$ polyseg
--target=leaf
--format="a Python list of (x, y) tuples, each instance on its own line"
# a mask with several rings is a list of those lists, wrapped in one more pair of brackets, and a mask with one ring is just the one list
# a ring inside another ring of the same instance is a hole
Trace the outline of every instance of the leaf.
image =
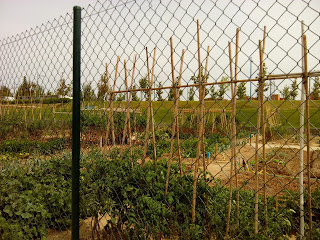
[(13, 213), (11, 207), (8, 205), (6, 205), (3, 211), (3, 212), (7, 213), (11, 218), (13, 215)]
[(28, 213), (23, 213), (22, 212), (21, 217), (27, 219), (25, 218), (29, 218), (33, 216), (31, 214), (27, 212)]

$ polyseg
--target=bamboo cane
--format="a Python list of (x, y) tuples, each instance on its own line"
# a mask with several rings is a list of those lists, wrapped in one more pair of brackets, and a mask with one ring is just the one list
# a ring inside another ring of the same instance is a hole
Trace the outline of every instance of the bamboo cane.
[[(202, 118), (201, 118), (203, 126), (202, 129), (201, 140), (202, 148), (203, 156), (202, 154), (203, 160), (203, 171), (206, 171), (205, 151), (204, 138), (204, 131), (205, 133), (204, 126), (204, 116), (202, 112)], [(204, 83), (206, 82), (208, 65), (209, 55), (210, 51), (210, 47), (208, 45), (207, 50), (206, 63), (205, 68), (204, 79), (202, 80)], [(202, 111), (204, 111), (204, 105), (205, 91), (205, 87), (203, 87), (202, 90), (202, 97), (201, 95), (203, 107)], [(200, 110), (200, 115), (201, 113), (201, 109)], [(201, 108), (201, 104), (200, 107)]]
[[(204, 178), (207, 183), (207, 175), (206, 173), (207, 167), (205, 153), (204, 134), (205, 134), (204, 123), (204, 117), (203, 112), (202, 114), (202, 125), (203, 123), (201, 138), (202, 152), (203, 170), (205, 174), (204, 173)], [(207, 52), (205, 70), (203, 82), (205, 82), (207, 78), (209, 54), (210, 52), (210, 48), (208, 45), (207, 50)], [(204, 111), (204, 106), (205, 90), (205, 86), (202, 90), (202, 97), (201, 95), (202, 101), (202, 112)], [(205, 201), (206, 205), (208, 205), (208, 201), (209, 195), (208, 197), (208, 192), (206, 192), (205, 197)], [(200, 110), (200, 115), (201, 113), (201, 108)]]
[[(129, 125), (128, 123), (129, 131), (129, 142), (130, 152), (131, 156), (133, 154), (132, 145), (132, 140), (131, 129), (130, 118), (129, 120)], [(137, 55), (135, 55), (133, 64), (132, 75), (130, 87), (130, 89), (132, 89), (134, 81), (135, 68)], [(132, 92), (130, 92), (129, 95), (129, 103), (131, 102), (132, 98)], [(131, 157), (132, 162), (131, 163), (133, 168), (133, 160)], [(135, 115), (134, 118), (135, 120)], [(135, 121), (134, 124), (135, 126)]]
[[(182, 174), (181, 157), (180, 152), (180, 148), (179, 143), (180, 143), (179, 139), (179, 135), (178, 131), (179, 127), (178, 122), (178, 99), (175, 81), (174, 72), (173, 50), (173, 47), (172, 36), (170, 39), (171, 60), (172, 81), (174, 100), (174, 120), (172, 128), (171, 144), (170, 151), (170, 157), (168, 163), (167, 173), (165, 191), (165, 196), (167, 195), (171, 166), (171, 165), (174, 155), (173, 149), (174, 139), (177, 130), (177, 136), (176, 136), (178, 148), (179, 159), (180, 171), (181, 176)], [(181, 75), (182, 69), (182, 63), (181, 61), (180, 74)], [(183, 60), (184, 50), (183, 50), (181, 59)], [(180, 85), (179, 82), (178, 80), (178, 85)], [(181, 77), (181, 76), (180, 77), (179, 75), (179, 80)]]
[(155, 64), (156, 52), (156, 48), (154, 48), (154, 53), (153, 60), (152, 71), (151, 80), (149, 82), (149, 103), (151, 118), (151, 122), (152, 136), (153, 146), (154, 162), (154, 166), (156, 169), (156, 162), (157, 160), (156, 155), (156, 151), (155, 134), (154, 121), (153, 110), (151, 96), (151, 91), (154, 80), (154, 70)]
[(304, 57), (303, 56), (304, 63), (304, 75), (303, 80), (305, 88), (306, 98), (305, 104), (306, 110), (306, 122), (307, 120), (306, 129), (306, 134), (307, 154), (307, 180), (308, 200), (309, 220), (309, 238), (312, 239), (312, 213), (311, 192), (311, 186), (310, 179), (311, 175), (310, 156), (310, 123), (309, 104), (309, 100), (308, 79), (307, 75), (308, 69), (307, 42), (306, 35), (303, 35), (303, 39)]
[(178, 106), (180, 94), (180, 89), (182, 73), (184, 57), (184, 53), (185, 51), (183, 48), (181, 56), (180, 70), (179, 73), (178, 84), (176, 93), (177, 99), (176, 110), (177, 114), (176, 123), (177, 132), (176, 136), (177, 140), (177, 146), (178, 156), (179, 162), (180, 174), (182, 177), (182, 162), (180, 148), (180, 132), (178, 116)]
[[(151, 116), (150, 109), (149, 105), (148, 104), (147, 113), (147, 122), (145, 138), (144, 149), (144, 158), (146, 158), (147, 154), (147, 149), (149, 138), (150, 119), (150, 114)], [(148, 51), (146, 46), (146, 56), (148, 76), (148, 82), (149, 80), (149, 70), (148, 55)], [(148, 100), (149, 98), (151, 96), (148, 96)]]
[[(236, 97), (237, 93), (237, 84), (235, 81), (234, 86), (233, 100), (232, 109), (232, 115), (233, 113), (232, 122), (233, 127), (232, 130), (232, 134), (234, 149), (233, 157), (234, 159), (235, 179), (236, 183), (236, 210), (237, 226), (239, 226), (239, 213), (240, 209), (239, 202), (238, 180), (238, 172), (237, 155), (236, 136), (236, 105), (237, 101)], [(236, 43), (235, 62), (235, 75), (234, 80), (237, 81), (238, 71), (238, 63), (239, 43), (239, 28), (237, 28), (236, 33)]]
[(155, 136), (153, 120), (153, 113), (151, 95), (152, 94), (151, 92), (153, 81), (154, 74), (155, 58), (156, 52), (156, 48), (154, 48), (154, 53), (152, 71), (152, 76), (150, 80), (150, 75), (148, 57), (148, 51), (146, 46), (146, 54), (147, 64), (147, 68), (148, 74), (147, 72), (149, 88), (148, 95), (148, 111), (147, 128), (145, 140), (145, 150), (144, 154), (146, 158), (147, 145), (148, 139), (149, 129), (151, 126), (152, 136), (153, 146), (154, 162), (155, 168), (156, 166), (156, 153)]
[[(264, 184), (263, 184), (264, 204), (265, 223), (267, 227), (267, 202), (266, 185), (267, 179), (266, 175), (267, 169), (266, 155), (265, 142), (266, 135), (265, 134), (266, 128), (264, 112), (264, 95), (262, 91), (261, 100), (260, 98), (261, 104), (261, 122), (262, 130), (261, 128), (262, 134), (262, 141), (263, 161), (263, 180)], [(260, 70), (261, 72), (260, 77), (262, 78), (264, 77), (263, 66), (263, 61), (265, 49), (266, 30), (266, 26), (264, 26), (263, 46), (261, 51), (259, 51), (260, 55)], [(262, 85), (264, 85), (264, 80), (262, 80)], [(260, 50), (261, 46), (259, 46)]]
[[(127, 92), (126, 93), (127, 102), (126, 107), (126, 115), (124, 127), (123, 132), (122, 145), (124, 145), (125, 141), (125, 139), (127, 135), (127, 132), (129, 135), (130, 129), (129, 131), (130, 125), (129, 127), (130, 123), (130, 104), (129, 95), (128, 88), (129, 90), (128, 86), (127, 71), (126, 64), (126, 60), (124, 60), (124, 64), (125, 78), (125, 84)], [(128, 143), (129, 141), (128, 136), (127, 138)]]
[[(305, 98), (305, 94), (304, 83), (302, 83), (301, 86), (301, 97), (300, 118), (300, 163), (299, 184), (299, 189), (300, 199), (299, 203), (300, 211), (300, 239), (303, 240), (305, 237), (304, 229), (305, 225), (304, 218), (304, 185), (303, 181), (304, 169), (304, 150), (303, 152), (304, 146), (304, 126)], [(304, 47), (303, 43), (304, 25), (304, 21), (302, 21), (301, 26), (301, 31), (302, 53), (302, 70), (303, 74), (305, 73), (304, 64)]]
[[(110, 123), (110, 117), (109, 117), (107, 125), (107, 129), (105, 135), (105, 146), (104, 153), (103, 155), (105, 156), (107, 149), (109, 135)], [(109, 80), (108, 65), (106, 62), (105, 66), (106, 64), (106, 70), (105, 74), (107, 79), (107, 91), (110, 98), (111, 92)], [(104, 114), (106, 115), (106, 113), (104, 110)], [(105, 101), (104, 104), (105, 106)]]
[[(229, 188), (229, 197), (228, 204), (227, 221), (226, 228), (225, 239), (228, 239), (229, 237), (230, 220), (232, 203), (232, 185), (233, 169), (235, 165), (234, 162), (235, 147), (234, 140), (234, 133), (232, 132), (232, 146), (231, 153), (232, 151), (230, 162), (231, 167), (230, 169)], [(231, 44), (232, 43), (228, 42), (229, 52), (229, 58), (230, 74), (230, 78), (232, 82), (233, 80), (233, 76), (232, 59)], [(234, 114), (234, 97), (235, 99), (234, 92), (234, 85), (235, 84), (231, 83), (232, 104), (232, 129), (233, 131), (233, 118), (235, 117)]]
[[(259, 161), (258, 156), (259, 155), (258, 152), (259, 147), (258, 146), (260, 132), (261, 112), (261, 98), (263, 94), (263, 87), (261, 75), (263, 70), (261, 72), (261, 68), (263, 68), (260, 63), (259, 82), (258, 101), (259, 103), (257, 121), (257, 130), (256, 135), (255, 154), (255, 201), (254, 220), (254, 234), (256, 235), (258, 232), (258, 200), (259, 202), (258, 195), (258, 180), (259, 182), (258, 175), (258, 165)], [(261, 54), (261, 40), (259, 40), (259, 44), (260, 56)]]
[[(173, 47), (172, 36), (170, 39), (170, 43), (171, 57), (170, 55), (171, 63), (171, 69), (172, 83), (173, 89), (174, 101), (174, 105), (175, 103), (176, 105), (176, 91), (174, 71), (173, 53)], [(168, 168), (171, 164), (171, 162), (174, 154), (173, 153), (174, 138), (175, 134), (176, 126), (176, 112), (174, 112), (174, 119), (172, 129), (171, 143), (170, 150), (170, 157), (168, 165)], [(174, 106), (174, 110), (175, 108), (175, 104)]]
[[(110, 92), (109, 105), (110, 103), (109, 112), (109, 120), (107, 126), (107, 136), (106, 134), (107, 138), (109, 135), (110, 125), (111, 127), (112, 141), (112, 145), (115, 145), (115, 139), (114, 126), (113, 109), (113, 93), (115, 90), (117, 77), (118, 71), (118, 67), (120, 58), (118, 55), (117, 60), (115, 74), (114, 84), (113, 86), (113, 90), (114, 91)], [(108, 75), (108, 72), (106, 68), (106, 72)], [(106, 67), (107, 69), (107, 65), (106, 63)]]
[(199, 133), (197, 151), (197, 155), (195, 163), (194, 175), (193, 186), (193, 192), (192, 211), (192, 220), (193, 224), (195, 221), (195, 217), (196, 199), (197, 177), (198, 165), (200, 156), (201, 142), (201, 137), (203, 130), (202, 131), (203, 125), (202, 127), (203, 109), (202, 89), (201, 71), (201, 67), (200, 48), (200, 43), (199, 24), (199, 20), (197, 20), (197, 30), (198, 50), (198, 54), (199, 74), (199, 86), (200, 114), (200, 120)]

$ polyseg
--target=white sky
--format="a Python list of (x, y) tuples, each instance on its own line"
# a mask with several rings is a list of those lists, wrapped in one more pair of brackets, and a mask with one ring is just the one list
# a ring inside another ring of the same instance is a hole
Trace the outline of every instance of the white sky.
[[(207, 46), (212, 48), (209, 61), (209, 82), (220, 81), (221, 77), (229, 75), (228, 41), (231, 41), (233, 54), (236, 28), (240, 27), (239, 79), (249, 78), (250, 74), (250, 65), (249, 56), (253, 59), (252, 76), (256, 76), (259, 62), (258, 41), (262, 39), (264, 26), (267, 27), (266, 51), (265, 62), (268, 68), (267, 72), (271, 74), (297, 72), (301, 72), (301, 38), (301, 20), (305, 20), (309, 51), (309, 70), (320, 70), (319, 56), (320, 48), (320, 20), (319, 16), (320, 0), (307, 1), (297, 0), (264, 0), (260, 1), (252, 0), (201, 0), (197, 1), (185, 0), (164, 0), (160, 1), (126, 0), (97, 1), (91, 0), (0, 0), (0, 41), (5, 37), (7, 45), (2, 48), (3, 53), (0, 57), (0, 82), (9, 84), (11, 89), (16, 89), (25, 75), (32, 81), (42, 80), (47, 82), (45, 88), (54, 90), (61, 75), (70, 82), (72, 77), (72, 8), (76, 5), (84, 7), (82, 26), (82, 83), (92, 81), (95, 89), (97, 82), (105, 71), (105, 63), (109, 64), (109, 73), (113, 80), (116, 58), (120, 56), (119, 74), (116, 87), (124, 89), (124, 81), (123, 60), (128, 59), (127, 69), (130, 71), (134, 54), (138, 54), (135, 83), (146, 74), (145, 54), (144, 47), (148, 47), (150, 55), (149, 60), (150, 68), (152, 64), (152, 48), (157, 47), (157, 59), (154, 76), (166, 86), (171, 85), (171, 72), (169, 39), (173, 35), (174, 50), (175, 74), (177, 78), (182, 48), (186, 50), (182, 84), (189, 82), (190, 77), (197, 72), (196, 20), (199, 19), (201, 27), (201, 54), (203, 65)], [(290, 82), (278, 81), (279, 89)], [(250, 87), (247, 83), (247, 94)], [(87, 7), (90, 2), (91, 7)]]
[(52, 20), (58, 17), (67, 13), (72, 13), (73, 6), (87, 7), (88, 4), (94, 4), (97, 0), (0, 0), (0, 38), (8, 37), (22, 32), (30, 29)]

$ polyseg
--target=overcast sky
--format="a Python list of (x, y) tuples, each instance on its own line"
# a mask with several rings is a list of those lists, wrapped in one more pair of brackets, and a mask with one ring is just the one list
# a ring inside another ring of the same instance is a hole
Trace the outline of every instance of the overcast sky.
[[(109, 64), (109, 71), (112, 81), (115, 70), (116, 57), (120, 55), (119, 75), (117, 83), (118, 88), (124, 89), (123, 81), (124, 75), (123, 65), (124, 59), (128, 60), (127, 69), (130, 71), (134, 54), (138, 54), (135, 83), (147, 74), (144, 48), (148, 47), (150, 53), (155, 46), (157, 50), (155, 74), (157, 82), (161, 81), (166, 86), (171, 85), (171, 72), (169, 39), (173, 35), (174, 51), (174, 60), (176, 67), (176, 76), (178, 76), (179, 60), (182, 49), (186, 50), (182, 84), (190, 82), (190, 77), (197, 73), (197, 57), (196, 20), (200, 20), (201, 56), (203, 65), (207, 47), (211, 47), (209, 63), (209, 82), (220, 81), (223, 76), (229, 76), (228, 40), (232, 42), (233, 55), (236, 27), (240, 28), (239, 79), (250, 78), (250, 56), (252, 60), (252, 77), (256, 76), (259, 63), (258, 42), (263, 37), (263, 26), (267, 27), (265, 62), (268, 68), (267, 73), (276, 74), (280, 73), (301, 72), (301, 20), (305, 20), (309, 51), (309, 70), (320, 70), (319, 60), (320, 44), (319, 38), (320, 26), (320, 0), (307, 1), (297, 0), (261, 0), (237, 0), (233, 1), (223, 0), (165, 0), (161, 1), (127, 0), (122, 1), (114, 0), (101, 1), (89, 0), (0, 0), (0, 41), (4, 37), (17, 36), (5, 41), (0, 58), (0, 80), (15, 90), (25, 75), (32, 81), (42, 80), (48, 83), (45, 88), (54, 90), (61, 75), (70, 82), (72, 77), (72, 7), (76, 5), (84, 7), (82, 26), (82, 83), (93, 81), (94, 89), (105, 69), (105, 63)], [(290, 81), (278, 82), (279, 90)], [(151, 67), (152, 54), (148, 60)]]
[(71, 13), (73, 6), (77, 5), (83, 7), (87, 7), (88, 4), (94, 4), (97, 0), (0, 0), (0, 38), (8, 37), (25, 31), (52, 20), (58, 17), (67, 13)]

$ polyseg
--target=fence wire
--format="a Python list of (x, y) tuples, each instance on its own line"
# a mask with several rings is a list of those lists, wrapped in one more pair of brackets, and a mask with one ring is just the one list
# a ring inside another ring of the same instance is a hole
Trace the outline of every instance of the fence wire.
[[(320, 120), (319, 40), (320, 8), (318, 1), (169, 1), (99, 1), (82, 9), (81, 30), (81, 92), (80, 239), (320, 239), (319, 203), (320, 199)], [(0, 239), (71, 239), (71, 175), (73, 20), (72, 14), (68, 14), (19, 35), (0, 40), (0, 186)]]

